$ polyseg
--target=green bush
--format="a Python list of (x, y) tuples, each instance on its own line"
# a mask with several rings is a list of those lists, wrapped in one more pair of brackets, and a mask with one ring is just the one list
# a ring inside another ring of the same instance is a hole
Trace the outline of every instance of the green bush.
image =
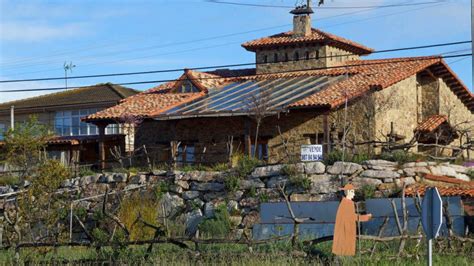
[(10, 186), (19, 184), (19, 182), (20, 182), (18, 177), (7, 175), (3, 175), (5, 176), (0, 176), (0, 184), (1, 186), (10, 185)]
[(230, 233), (231, 227), (230, 215), (225, 204), (224, 204), (217, 207), (214, 211), (214, 217), (206, 219), (200, 223), (198, 227), (202, 235), (209, 237), (226, 237)]
[(355, 198), (358, 200), (364, 200), (374, 198), (376, 190), (376, 187), (373, 185), (365, 184), (367, 185), (364, 185), (360, 188), (356, 190), (355, 194)]
[(229, 170), (229, 166), (225, 163), (217, 163), (219, 164), (214, 164), (211, 168), (212, 171), (217, 171), (221, 172)]
[(370, 156), (366, 154), (354, 154), (351, 159), (350, 161), (354, 163), (358, 163), (359, 164), (370, 159)]
[(336, 162), (338, 161), (342, 161), (342, 151), (338, 150), (333, 150), (326, 154), (324, 161), (325, 164), (328, 165), (332, 165)]
[(246, 156), (242, 156), (237, 163), (236, 171), (237, 171), (240, 177), (244, 177), (248, 175), (252, 172), (254, 168), (261, 164), (261, 162), (257, 159), (253, 157)]
[(472, 169), (470, 169), (467, 171), (467, 175), (469, 176), (471, 180), (474, 179), (474, 169), (470, 168)]
[(407, 152), (403, 150), (394, 150), (396, 151), (388, 152), (384, 152), (378, 157), (381, 159), (390, 161), (397, 162), (400, 164), (404, 164), (404, 163), (417, 161), (418, 160), (423, 158), (419, 155)]
[(306, 191), (310, 189), (311, 187), (311, 180), (305, 176), (303, 175), (293, 175), (295, 176), (290, 176), (289, 179), (290, 184), (294, 186), (305, 190)]
[(236, 175), (229, 175), (225, 177), (224, 182), (225, 187), (227, 191), (232, 192), (233, 192), (237, 191), (240, 185), (241, 181), (241, 177)]
[(109, 236), (108, 235), (105, 231), (97, 227), (95, 228), (94, 228), (92, 232), (92, 236), (96, 242), (100, 244), (107, 243), (108, 241)]
[(170, 191), (170, 186), (169, 182), (163, 181), (159, 181), (154, 191), (155, 196), (157, 200), (160, 200), (163, 196), (166, 193)]
[(286, 164), (288, 165), (284, 165), (281, 170), (282, 174), (286, 175), (286, 176), (290, 177), (298, 175), (298, 172), (296, 166), (293, 164)]

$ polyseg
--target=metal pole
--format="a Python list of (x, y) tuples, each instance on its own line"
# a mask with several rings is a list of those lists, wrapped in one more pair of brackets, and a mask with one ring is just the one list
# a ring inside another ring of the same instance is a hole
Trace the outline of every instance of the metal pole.
[(432, 266), (432, 239), (428, 239), (428, 247), (427, 260), (427, 264), (428, 266)]
[[(471, 40), (472, 54), (474, 54), (474, 0), (471, 0)], [(474, 87), (474, 55), (471, 55), (472, 66), (471, 73), (472, 77), (472, 81), (471, 85), (473, 89)]]
[(13, 129), (14, 131), (14, 122), (15, 124), (14, 117), (14, 106), (12, 105), (10, 109), (10, 113), (11, 127), (10, 125), (12, 131)]
[(70, 242), (72, 242), (72, 237), (73, 221), (73, 202), (71, 202), (70, 209), (70, 227), (69, 229), (70, 233), (69, 231), (70, 235)]

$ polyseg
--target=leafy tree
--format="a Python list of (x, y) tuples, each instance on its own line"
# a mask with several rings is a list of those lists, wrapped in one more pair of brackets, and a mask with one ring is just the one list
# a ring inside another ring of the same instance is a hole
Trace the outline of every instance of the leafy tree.
[(34, 170), (40, 162), (41, 156), (41, 152), (46, 148), (46, 142), (51, 136), (46, 126), (38, 123), (36, 117), (32, 116), (29, 120), (23, 123), (17, 123), (14, 129), (10, 129), (6, 132), (4, 142), (5, 140), (5, 160), (11, 169), (19, 172), (20, 179), (23, 180), (32, 176)]

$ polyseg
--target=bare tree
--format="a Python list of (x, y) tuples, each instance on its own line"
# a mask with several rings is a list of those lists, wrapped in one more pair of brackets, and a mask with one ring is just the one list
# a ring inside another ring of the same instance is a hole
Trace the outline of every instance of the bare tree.
[(255, 121), (256, 125), (253, 154), (256, 156), (258, 147), (258, 139), (260, 127), (264, 118), (270, 115), (270, 107), (269, 103), (270, 97), (269, 90), (265, 91), (259, 90), (248, 97), (246, 101), (246, 105), (248, 109), (248, 113), (251, 118)]

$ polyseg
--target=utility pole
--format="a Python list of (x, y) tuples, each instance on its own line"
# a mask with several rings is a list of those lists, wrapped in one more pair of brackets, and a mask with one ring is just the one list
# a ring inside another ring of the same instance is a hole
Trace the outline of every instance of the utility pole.
[(11, 130), (14, 130), (14, 122), (15, 124), (14, 117), (14, 106), (12, 105), (10, 109), (10, 116), (11, 126), (10, 124)]

